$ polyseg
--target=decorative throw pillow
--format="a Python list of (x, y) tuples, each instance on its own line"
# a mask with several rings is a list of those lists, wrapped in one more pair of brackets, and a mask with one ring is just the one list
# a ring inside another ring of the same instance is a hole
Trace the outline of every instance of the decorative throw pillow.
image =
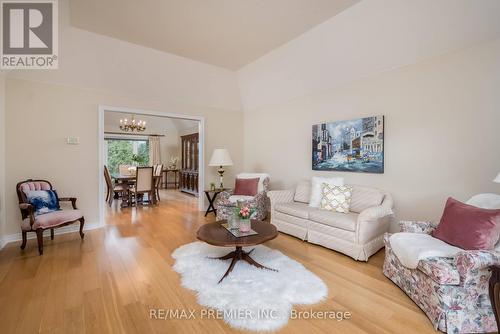
[(256, 195), (258, 190), (259, 178), (237, 178), (235, 182), (235, 189), (233, 194), (236, 195), (254, 196)]
[(312, 177), (311, 184), (311, 189), (309, 203), (309, 207), (316, 207), (316, 208), (320, 207), (322, 196), (322, 183), (326, 183), (332, 186), (334, 185), (339, 186), (344, 185), (344, 179), (339, 177), (334, 177), (330, 178), (324, 177), (318, 177), (314, 176), (316, 177)]
[(27, 199), (28, 203), (34, 207), (35, 211), (35, 215), (39, 215), (51, 212), (60, 210), (59, 200), (57, 194), (55, 190), (35, 190), (27, 192)]
[(500, 209), (485, 209), (466, 204), (458, 201), (452, 198), (448, 198), (439, 224), (432, 234), (436, 238), (466, 250), (479, 250), (477, 249), (491, 250), (499, 240), (500, 236)]
[(322, 209), (344, 213), (349, 213), (350, 204), (352, 196), (352, 186), (341, 186), (331, 185), (327, 183), (322, 183), (322, 196), (320, 204)]

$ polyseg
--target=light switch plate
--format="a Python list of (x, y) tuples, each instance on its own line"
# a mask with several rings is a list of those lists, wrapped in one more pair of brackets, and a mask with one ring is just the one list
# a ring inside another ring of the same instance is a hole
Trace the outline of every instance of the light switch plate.
[(78, 145), (79, 143), (79, 137), (67, 137), (67, 144), (72, 145)]

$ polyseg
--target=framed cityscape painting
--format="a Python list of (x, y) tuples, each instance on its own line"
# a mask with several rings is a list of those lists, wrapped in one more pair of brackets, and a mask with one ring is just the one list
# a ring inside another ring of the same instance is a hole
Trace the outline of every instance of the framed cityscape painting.
[(346, 121), (340, 121), (313, 125), (312, 130), (312, 169), (320, 171), (340, 171), (374, 173), (384, 173), (384, 115), (362, 118)]

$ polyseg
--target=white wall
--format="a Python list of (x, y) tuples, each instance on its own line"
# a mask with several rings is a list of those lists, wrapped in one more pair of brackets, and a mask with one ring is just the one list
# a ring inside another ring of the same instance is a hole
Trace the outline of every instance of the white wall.
[[(60, 2), (60, 53), (58, 70), (12, 71), (7, 74), (6, 87), (6, 151), (5, 155), (7, 180), (5, 189), (14, 189), (17, 182), (27, 178), (42, 178), (52, 180), (62, 196), (69, 195), (77, 196), (79, 205), (84, 212), (88, 223), (98, 223), (98, 181), (103, 176), (98, 173), (98, 104), (189, 115), (204, 116), (206, 125), (205, 150), (208, 154), (216, 147), (225, 145), (233, 152), (236, 165), (227, 175), (230, 180), (243, 164), (243, 120), (235, 72), (77, 29), (68, 25), (67, 0)], [(12, 190), (6, 192), (6, 234), (19, 233), (20, 216), (15, 194)], [(207, 186), (216, 175), (216, 170), (205, 165)], [(80, 145), (65, 145), (66, 136), (79, 136), (81, 141)]]
[(500, 36), (500, 1), (496, 0), (418, 0), (366, 0), (360, 2), (243, 68), (238, 72), (242, 101), (246, 111), (283, 102), (298, 97), (323, 91), (376, 74), (480, 43)]
[(5, 80), (4, 75), (0, 72), (0, 248), (3, 247), (3, 237), (5, 234), (6, 215), (5, 202), (5, 96)]
[(35, 70), (31, 71), (21, 70), (8, 72), (9, 77), (19, 78), (105, 92), (144, 99), (156, 104), (169, 105), (172, 110), (167, 110), (175, 113), (178, 106), (207, 107), (228, 110), (240, 110), (240, 99), (235, 72), (152, 49), (75, 28), (69, 25), (68, 0), (59, 0), (59, 45), (60, 53), (58, 70)]
[[(98, 173), (98, 105), (127, 106), (131, 108), (162, 111), (169, 110), (169, 104), (159, 104), (129, 96), (115, 95), (105, 92), (17, 79), (8, 79), (6, 83), (7, 102), (6, 107), (6, 172), (8, 176), (5, 189), (14, 189), (17, 182), (27, 178), (41, 178), (53, 181), (61, 196), (76, 196), (89, 224), (98, 222), (99, 202), (98, 193), (99, 179), (103, 176)], [(206, 121), (205, 152), (212, 152), (215, 147), (226, 146), (232, 152), (235, 166), (228, 174), (229, 179), (233, 178), (243, 165), (243, 114), (238, 111), (196, 107), (196, 108), (183, 107), (176, 110), (180, 113), (204, 116)], [(6, 233), (10, 234), (19, 232), (20, 216), (14, 191), (8, 191), (6, 195), (7, 225)], [(216, 170), (208, 166), (208, 159), (205, 163), (206, 179), (206, 187), (216, 176)], [(68, 136), (76, 136), (80, 138), (80, 145), (67, 145), (64, 139)]]
[(274, 189), (292, 187), (299, 179), (311, 178), (311, 125), (319, 123), (382, 114), (386, 115), (385, 142), (386, 161), (384, 174), (339, 173), (317, 172), (322, 175), (343, 175), (347, 182), (377, 186), (394, 193), (399, 218), (438, 219), (447, 195), (463, 200), (476, 193), (500, 190), (491, 180), (500, 168), (500, 158), (497, 147), (500, 142), (500, 1), (492, 0), (469, 1), (465, 0), (370, 0), (359, 3), (241, 69), (238, 75), (245, 117), (245, 169), (270, 172), (272, 176), (271, 185)]
[[(500, 169), (500, 156), (498, 148), (500, 140), (500, 39), (413, 65), (397, 69), (324, 91), (253, 110), (245, 113), (245, 169), (264, 171), (272, 175), (271, 187), (275, 189), (292, 187), (300, 180), (310, 178), (313, 174), (344, 176), (348, 183), (371, 185), (390, 191), (395, 198), (397, 217), (401, 219), (438, 219), (448, 195), (464, 201), (475, 193), (492, 192), (500, 193), (500, 186), (491, 182)], [(344, 120), (380, 114), (386, 115), (385, 140), (385, 173), (381, 175), (343, 172), (311, 172), (311, 125), (327, 121)]]

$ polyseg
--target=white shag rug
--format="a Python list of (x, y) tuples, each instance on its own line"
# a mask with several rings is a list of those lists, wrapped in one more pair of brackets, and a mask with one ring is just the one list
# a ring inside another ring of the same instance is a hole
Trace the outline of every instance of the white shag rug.
[(322, 280), (299, 263), (291, 259), (280, 252), (261, 245), (243, 249), (247, 251), (256, 248), (250, 255), (257, 262), (265, 266), (278, 270), (278, 272), (254, 267), (244, 261), (238, 261), (232, 271), (219, 285), (218, 282), (228, 268), (231, 260), (220, 260), (207, 258), (223, 256), (235, 248), (215, 247), (202, 242), (195, 242), (178, 247), (171, 255), (176, 260), (173, 269), (181, 275), (181, 285), (197, 292), (198, 303), (206, 307), (214, 309), (222, 313), (225, 322), (231, 326), (240, 329), (259, 331), (268, 331), (277, 330), (288, 322), (293, 304), (315, 304), (326, 298), (328, 294), (328, 289)]

